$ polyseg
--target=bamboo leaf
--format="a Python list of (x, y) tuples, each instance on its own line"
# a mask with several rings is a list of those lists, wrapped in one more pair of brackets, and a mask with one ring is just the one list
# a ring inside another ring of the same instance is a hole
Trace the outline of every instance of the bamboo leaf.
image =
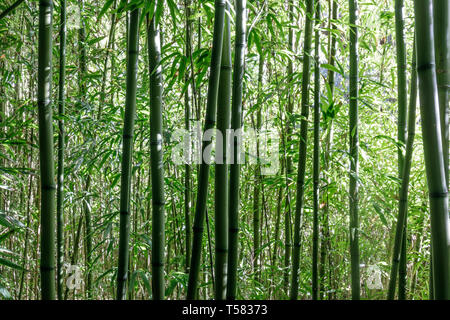
[(18, 270), (25, 270), (22, 267), (15, 263), (9, 260), (5, 259), (1, 257), (0, 258), (0, 265), (2, 265)]

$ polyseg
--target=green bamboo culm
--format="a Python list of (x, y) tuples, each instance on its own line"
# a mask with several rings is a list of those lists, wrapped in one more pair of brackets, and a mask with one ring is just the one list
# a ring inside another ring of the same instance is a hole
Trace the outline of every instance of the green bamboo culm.
[[(185, 164), (185, 173), (184, 182), (185, 186), (184, 195), (185, 230), (185, 267), (186, 273), (188, 273), (190, 264), (191, 236), (192, 231), (190, 219), (191, 211), (191, 167), (190, 163), (191, 157), (191, 142), (189, 139), (188, 144), (188, 160)], [(186, 29), (185, 36), (185, 53), (187, 58), (191, 63), (191, 68), (193, 67), (192, 50), (192, 34), (191, 29), (192, 29), (191, 0), (185, 0), (185, 25)], [(187, 132), (190, 132), (190, 121), (191, 115), (189, 86), (185, 91), (185, 128)], [(192, 95), (195, 101), (196, 97), (195, 88), (194, 76), (191, 77), (186, 71), (185, 78), (185, 82), (187, 86), (191, 82), (193, 91)], [(190, 71), (194, 73), (194, 70)]]
[(357, 17), (357, 0), (349, 0), (349, 16), (350, 32), (349, 36), (350, 40), (350, 68), (349, 91), (349, 142), (350, 168), (349, 175), (350, 183), (349, 190), (350, 236), (351, 277), (351, 282), (352, 300), (360, 300), (360, 274), (359, 251), (359, 233), (358, 180), (358, 149), (359, 145), (358, 132), (358, 40)]
[(320, 153), (320, 71), (319, 53), (320, 45), (320, 32), (319, 28), (321, 11), (320, 0), (316, 0), (315, 17), (315, 28), (314, 67), (314, 139), (313, 162), (313, 243), (312, 266), (312, 300), (318, 300), (319, 293), (318, 268), (319, 242), (319, 223), (318, 219), (319, 213), (319, 187)]
[[(416, 109), (417, 91), (416, 53), (415, 45), (414, 43), (413, 50), (413, 55), (411, 69), (411, 87), (409, 107), (408, 118), (408, 125), (407, 130), (408, 134), (406, 148), (403, 171), (401, 179), (401, 186), (400, 190), (398, 215), (396, 225), (396, 229), (389, 282), (388, 293), (388, 299), (392, 301), (395, 297), (396, 280), (400, 262), (405, 239), (407, 215), (408, 203), (408, 193), (412, 158), (413, 152), (413, 144), (415, 136)], [(400, 289), (399, 291), (399, 299), (401, 298)]]
[[(325, 298), (325, 292), (328, 291), (328, 299), (331, 300), (334, 293), (332, 281), (333, 270), (331, 253), (331, 243), (329, 223), (329, 202), (330, 198), (328, 190), (331, 182), (327, 174), (322, 176), (326, 181), (321, 195), (323, 204), (322, 208), (321, 225), (320, 257), (319, 276), (321, 283), (319, 287), (319, 295), (321, 300)], [(338, 4), (336, 0), (328, 0), (328, 28), (333, 32), (329, 32), (328, 39), (328, 64), (334, 67), (336, 63), (337, 27), (336, 22), (338, 18)], [(326, 133), (323, 150), (324, 154), (324, 162), (322, 172), (328, 172), (330, 167), (331, 151), (333, 140), (333, 117), (325, 117), (324, 122), (324, 130)], [(327, 89), (330, 93), (330, 106), (335, 107), (334, 95), (335, 89), (335, 71), (330, 68), (327, 72)], [(328, 262), (327, 283), (325, 286), (327, 261)]]
[[(211, 142), (203, 139), (201, 151), (201, 161), (198, 182), (198, 188), (193, 229), (193, 239), (188, 286), (187, 299), (193, 299), (196, 297), (199, 273), (203, 233), (203, 227), (205, 218), (207, 197), (208, 193), (209, 184), (210, 158), (205, 160), (205, 156), (208, 152)], [(226, 0), (215, 0), (215, 7), (214, 27), (209, 82), (208, 87), (206, 113), (205, 116), (204, 133), (215, 127), (216, 114), (221, 61), (224, 27)]]
[[(450, 84), (450, 5), (448, 1), (444, 0), (433, 0), (433, 10), (435, 45), (436, 69), (439, 103), (441, 130), (441, 134), (447, 190), (449, 187), (449, 127), (449, 116)], [(430, 285), (431, 299), (433, 296), (433, 280), (432, 273), (430, 273)]]
[[(397, 88), (398, 110), (397, 140), (403, 146), (398, 148), (398, 175), (399, 179), (402, 179), (404, 163), (404, 152), (403, 145), (405, 145), (406, 139), (407, 98), (407, 86), (406, 63), (405, 35), (404, 30), (404, 0), (395, 0), (395, 23), (396, 45), (397, 69)], [(406, 234), (404, 232), (402, 242), (400, 264), (398, 269), (399, 273), (399, 297), (404, 297), (406, 290)]]
[(435, 48), (436, 66), (438, 93), (440, 110), (441, 133), (443, 144), (444, 165), (446, 173), (447, 190), (449, 186), (449, 113), (450, 90), (450, 4), (448, 0), (433, 0)]
[[(253, 181), (253, 221), (253, 249), (252, 247), (253, 255), (253, 275), (255, 280), (259, 282), (260, 271), (260, 267), (261, 228), (261, 223), (260, 223), (262, 214), (261, 209), (261, 171), (260, 150), (260, 141), (259, 137), (256, 137), (256, 163)], [(259, 60), (257, 88), (257, 103), (259, 106), (256, 113), (256, 123), (253, 123), (255, 131), (259, 132), (261, 130), (262, 122), (262, 112), (263, 96), (262, 91), (264, 66), (265, 60), (263, 54), (259, 54)]]
[[(84, 0), (78, 0), (78, 3), (80, 15), (80, 23), (78, 33), (78, 46), (79, 68), (78, 76), (79, 100), (80, 107), (84, 106), (88, 103), (87, 98), (87, 64), (87, 47), (86, 24), (86, 19), (84, 15)], [(90, 197), (86, 197), (85, 201), (83, 201), (83, 213), (85, 216), (85, 239), (84, 241), (85, 245), (84, 249), (85, 253), (85, 267), (86, 271), (85, 274), (86, 278), (85, 282), (86, 284), (85, 288), (86, 298), (88, 299), (92, 298), (92, 253), (92, 232), (93, 234), (91, 212)], [(84, 193), (88, 194), (90, 189), (91, 177), (89, 170), (87, 168), (85, 178), (85, 184)], [(89, 138), (86, 134), (84, 137), (85, 142), (89, 142)]]
[(124, 123), (123, 136), (123, 144), (121, 176), (120, 213), (119, 255), (117, 277), (117, 299), (122, 300), (126, 298), (126, 288), (128, 277), (129, 251), (130, 215), (130, 197), (132, 156), (134, 127), (136, 107), (136, 96), (137, 80), (138, 62), (139, 40), (139, 9), (133, 9), (130, 15), (130, 24), (128, 37), (126, 93)]
[(53, 300), (56, 298), (55, 283), (55, 197), (56, 188), (54, 180), (54, 159), (52, 111), (51, 89), (52, 79), (52, 39), (53, 1), (49, 0), (41, 0), (39, 3), (39, 24), (38, 57), (38, 87), (37, 94), (39, 126), (39, 150), (41, 193), (41, 215), (40, 248), (41, 252), (40, 261), (41, 283), (41, 296), (43, 300)]
[(231, 113), (230, 115), (231, 93), (231, 74), (232, 68), (231, 55), (230, 22), (227, 14), (225, 20), (219, 86), (218, 94), (217, 117), (217, 131), (215, 175), (215, 274), (215, 300), (225, 300), (226, 296), (228, 245), (228, 164), (227, 154), (228, 150), (227, 145), (227, 133), (230, 129)]
[(243, 81), (245, 60), (246, 34), (246, 0), (237, 0), (235, 5), (236, 17), (235, 54), (234, 59), (233, 81), (232, 96), (232, 105), (231, 126), (235, 134), (232, 141), (233, 145), (233, 158), (230, 165), (229, 200), (229, 217), (228, 225), (229, 229), (228, 240), (228, 257), (227, 300), (236, 300), (237, 267), (238, 263), (239, 223), (239, 192), (240, 160), (242, 142), (241, 135), (237, 134), (242, 128), (242, 105)]
[[(333, 30), (329, 35), (329, 40), (330, 53), (328, 63), (333, 66), (335, 65), (336, 55), (336, 45), (337, 39), (335, 31), (337, 29), (336, 22), (338, 15), (338, 5), (337, 0), (328, 0), (329, 6), (329, 13), (331, 17), (329, 20), (329, 28)], [(330, 89), (334, 94), (335, 80), (335, 70), (327, 70), (327, 81), (330, 87)]]
[[(287, 95), (287, 111), (285, 115), (286, 122), (285, 145), (289, 152), (285, 149), (286, 159), (286, 174), (285, 178), (286, 188), (286, 199), (284, 219), (285, 234), (284, 253), (284, 268), (283, 279), (284, 289), (287, 297), (289, 289), (289, 276), (292, 248), (292, 234), (291, 199), (291, 177), (293, 170), (292, 156), (290, 155), (293, 151), (292, 136), (294, 101), (294, 80), (293, 82), (294, 70), (293, 59), (288, 59), (287, 74), (287, 80), (289, 85)], [(294, 52), (294, 31), (291, 25), (289, 25), (288, 34), (288, 48), (290, 52)], [(288, 4), (288, 13), (289, 21), (294, 21), (294, 5), (293, 0), (287, 0)]]
[[(404, 0), (395, 0), (395, 26), (396, 42), (397, 74), (397, 80), (398, 82), (397, 87), (398, 109), (398, 126), (397, 139), (401, 144), (405, 144), (406, 138), (406, 129), (407, 107), (407, 97), (406, 64), (405, 36), (404, 31), (404, 24), (405, 24), (403, 15), (404, 11)], [(403, 171), (404, 157), (403, 148), (398, 148), (398, 165), (399, 177), (401, 178)]]
[[(160, 34), (159, 25), (154, 15), (149, 24), (148, 34), (149, 69), (150, 75), (150, 127), (151, 159), (152, 205), (152, 288), (153, 300), (163, 300), (165, 295), (164, 276), (165, 232), (165, 207), (163, 159), (163, 143), (162, 139), (163, 131), (162, 117), (163, 107), (162, 95), (163, 91), (161, 59)], [(158, 6), (162, 6), (164, 1), (158, 1)]]
[(59, 301), (63, 299), (62, 279), (63, 250), (64, 243), (63, 240), (63, 224), (64, 220), (63, 216), (64, 202), (63, 204), (64, 194), (64, 189), (63, 185), (64, 179), (64, 147), (65, 134), (64, 125), (65, 103), (65, 66), (66, 44), (66, 0), (61, 0), (60, 5), (60, 27), (59, 74), (58, 103), (58, 113), (59, 117), (58, 124), (59, 129), (58, 140), (57, 194), (56, 220), (57, 224), (57, 270), (56, 274), (57, 280), (57, 295)]
[(7, 16), (10, 13), (20, 5), (25, 0), (18, 0), (15, 2), (1, 13), (0, 14), (0, 20)]
[(292, 254), (292, 266), (290, 299), (295, 300), (298, 298), (299, 274), (301, 239), (300, 229), (302, 224), (303, 212), (303, 205), (304, 189), (306, 162), (308, 126), (309, 108), (309, 93), (310, 71), (310, 61), (312, 37), (312, 24), (314, 17), (314, 0), (306, 0), (306, 7), (305, 35), (304, 40), (303, 67), (302, 76), (302, 89), (301, 112), (302, 117), (301, 122), (298, 168), (296, 198), (294, 233), (294, 244)]
[(438, 94), (435, 64), (432, 0), (414, 0), (417, 52), (417, 68), (419, 83), (419, 91), (423, 141), (426, 172), (430, 203), (432, 260), (433, 295), (436, 300), (450, 299), (450, 268), (449, 253), (450, 245), (448, 203), (448, 198), (445, 174), (444, 160), (442, 148)]

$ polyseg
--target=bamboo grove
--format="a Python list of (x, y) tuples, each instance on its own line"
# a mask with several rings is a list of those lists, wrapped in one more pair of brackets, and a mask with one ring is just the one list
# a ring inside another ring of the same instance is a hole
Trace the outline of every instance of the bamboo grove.
[(136, 300), (211, 299), (220, 300), (253, 299), (329, 300), (340, 299), (450, 299), (450, 233), (448, 199), (450, 68), (450, 0), (403, 0), (381, 1), (357, 0), (71, 0), (9, 1), (0, 5), (0, 299), (99, 299)]

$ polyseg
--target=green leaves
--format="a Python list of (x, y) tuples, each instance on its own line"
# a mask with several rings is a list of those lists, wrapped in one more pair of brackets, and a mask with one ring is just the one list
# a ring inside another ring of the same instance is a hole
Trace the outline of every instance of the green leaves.
[(321, 64), (320, 66), (323, 68), (325, 68), (331, 71), (338, 73), (342, 75), (344, 75), (344, 71), (342, 69), (338, 69), (338, 68), (332, 65), (328, 64)]
[(15, 263), (9, 260), (5, 259), (1, 257), (0, 258), (0, 265), (6, 266), (17, 270), (25, 270), (22, 267)]
[(372, 203), (373, 207), (378, 215), (381, 221), (385, 227), (389, 227), (389, 225), (385, 216), (384, 211), (380, 205), (378, 203), (374, 202)]
[(0, 213), (0, 225), (4, 226), (5, 227), (13, 229), (24, 228), (25, 226), (18, 220), (10, 216), (3, 213)]
[(173, 292), (177, 285), (179, 285), (182, 289), (187, 287), (188, 277), (187, 273), (181, 272), (172, 272), (169, 276), (170, 281), (168, 286), (166, 289), (165, 294), (166, 296), (170, 296)]
[(113, 4), (114, 0), (107, 0), (101, 10), (98, 16), (98, 20), (102, 19), (101, 18), (107, 11), (111, 6)]
[(375, 140), (379, 139), (383, 139), (388, 141), (390, 142), (398, 148), (402, 149), (404, 153), (405, 145), (404, 143), (393, 138), (389, 136), (385, 135), (378, 135), (374, 137)]

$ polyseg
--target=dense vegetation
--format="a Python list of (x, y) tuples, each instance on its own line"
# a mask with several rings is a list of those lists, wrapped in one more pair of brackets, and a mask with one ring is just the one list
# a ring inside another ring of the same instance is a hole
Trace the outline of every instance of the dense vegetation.
[(38, 0), (4, 0), (0, 8), (0, 299), (361, 299), (450, 299), (450, 240), (448, 198), (448, 118), (450, 79), (450, 1), (446, 0), (198, 0)]

